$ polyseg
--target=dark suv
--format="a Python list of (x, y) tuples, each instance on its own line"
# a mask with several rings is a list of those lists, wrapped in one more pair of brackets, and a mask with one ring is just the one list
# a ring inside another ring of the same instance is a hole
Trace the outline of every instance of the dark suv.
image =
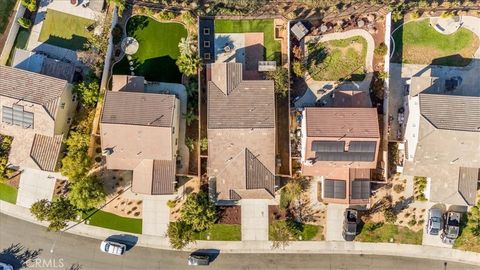
[(342, 234), (345, 240), (348, 241), (352, 241), (355, 239), (357, 232), (358, 217), (358, 213), (357, 210), (353, 209), (347, 208), (344, 215), (345, 217), (343, 225), (343, 230)]

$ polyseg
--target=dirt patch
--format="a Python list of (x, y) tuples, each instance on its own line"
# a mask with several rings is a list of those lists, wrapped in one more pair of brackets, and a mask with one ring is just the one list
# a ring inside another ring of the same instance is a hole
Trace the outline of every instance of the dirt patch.
[(221, 206), (217, 207), (217, 218), (218, 218), (216, 223), (221, 224), (241, 224), (241, 206)]
[(287, 216), (287, 215), (286, 211), (280, 208), (279, 206), (275, 205), (270, 205), (268, 206), (269, 216), (269, 224), (272, 224), (273, 221), (278, 220), (286, 220)]

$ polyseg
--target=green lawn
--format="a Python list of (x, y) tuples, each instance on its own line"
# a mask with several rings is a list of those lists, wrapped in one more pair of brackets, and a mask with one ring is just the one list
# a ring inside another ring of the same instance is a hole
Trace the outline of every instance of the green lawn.
[(395, 41), (395, 50), (392, 62), (400, 63), (401, 62), (411, 64), (430, 64), (450, 66), (465, 66), (469, 64), (473, 55), (479, 46), (479, 38), (472, 31), (462, 28), (453, 34), (449, 35), (444, 35), (437, 32), (434, 28), (429, 25), (429, 19), (420, 21), (407, 23), (396, 31), (393, 36)]
[(241, 225), (235, 224), (214, 224), (213, 227), (206, 231), (194, 234), (194, 238), (197, 240), (207, 240), (207, 235), (211, 235), (209, 240), (224, 241), (241, 241)]
[[(301, 240), (307, 241), (312, 240), (324, 240), (323, 233), (323, 228), (322, 226), (307, 224), (297, 223), (293, 223), (298, 225), (295, 227), (290, 227), (292, 228), (290, 232), (294, 235), (295, 240), (300, 240), (301, 236)], [(273, 221), (275, 222), (284, 223), (287, 221), (282, 220), (280, 221)], [(271, 230), (272, 224), (270, 224), (270, 226), (269, 230)]]
[[(135, 69), (134, 71), (136, 75), (144, 76), (146, 80), (163, 82), (180, 83), (182, 76), (175, 62), (179, 55), (178, 45), (182, 37), (187, 37), (187, 31), (184, 26), (178, 23), (167, 23), (159, 22), (151, 18), (144, 16), (134, 16), (129, 21), (127, 25), (127, 31), (128, 35), (136, 38), (139, 43), (139, 49), (132, 57)], [(130, 74), (128, 59), (125, 56), (121, 61), (114, 66), (113, 74)]]
[(16, 203), (18, 190), (16, 188), (3, 183), (0, 183), (0, 200), (1, 200), (14, 204)]
[(50, 9), (47, 9), (47, 13), (39, 37), (39, 41), (60, 47), (76, 51), (79, 50), (85, 50), (84, 45), (87, 41), (87, 38), (92, 34), (86, 29), (94, 23), (95, 21), (84, 18), (65, 13)]
[(309, 43), (308, 45), (308, 60), (307, 58), (308, 71), (311, 77), (317, 81), (362, 81), (365, 77), (365, 61), (367, 49), (367, 43), (364, 38), (357, 36), (351, 38), (324, 42), (320, 42), (315, 44)]
[(461, 222), (461, 226), (460, 233), (459, 237), (455, 240), (454, 244), (454, 248), (469, 251), (476, 252), (480, 253), (480, 237), (478, 234), (478, 227), (480, 224), (480, 202), (478, 202), (477, 205), (472, 207), (468, 213), (468, 215), (463, 215)]
[[(390, 239), (393, 239), (393, 243), (410, 244), (414, 244), (421, 245), (422, 241), (422, 230), (415, 232), (407, 228), (391, 224), (379, 224), (376, 228), (368, 225), (373, 223), (366, 223), (362, 228), (360, 234), (356, 236), (356, 241), (365, 242), (390, 242)], [(371, 229), (367, 228), (371, 227)]]
[(8, 20), (15, 6), (16, 0), (0, 0), (0, 37), (5, 31), (9, 20)]
[[(105, 212), (100, 210), (94, 214), (89, 219), (89, 225), (97, 226), (105, 228), (127, 232), (141, 234), (142, 232), (142, 219), (130, 218), (122, 217), (111, 213)], [(87, 215), (84, 214), (83, 218), (85, 218)]]
[(276, 60), (280, 65), (281, 61), (281, 42), (274, 39), (274, 23), (273, 19), (256, 19), (252, 20), (215, 20), (214, 30), (216, 34), (223, 33), (236, 33), (259, 32), (264, 32), (264, 38), (265, 54), (266, 60)]

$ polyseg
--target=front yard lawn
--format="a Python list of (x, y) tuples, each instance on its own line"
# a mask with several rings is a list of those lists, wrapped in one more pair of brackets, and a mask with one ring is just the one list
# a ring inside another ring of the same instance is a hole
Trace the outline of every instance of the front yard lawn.
[(391, 238), (393, 243), (409, 244), (413, 244), (422, 245), (422, 229), (416, 232), (404, 227), (391, 224), (375, 223), (365, 223), (362, 228), (358, 236), (357, 234), (356, 241), (365, 242), (391, 242)]
[(16, 204), (17, 197), (18, 191), (16, 188), (6, 184), (2, 183), (0, 183), (0, 200), (1, 200), (14, 204)]
[(474, 54), (479, 47), (479, 37), (474, 33), (462, 27), (456, 32), (450, 35), (442, 35), (429, 25), (429, 18), (425, 20), (407, 23), (396, 31), (393, 36), (395, 43), (395, 51), (391, 62), (410, 64), (429, 64), (449, 66), (465, 66), (470, 63)]
[(9, 18), (15, 6), (16, 2), (16, 0), (0, 0), (0, 35), (2, 35), (5, 31), (9, 21)]
[(316, 43), (310, 43), (307, 45), (308, 51), (307, 66), (310, 76), (317, 81), (362, 81), (365, 77), (365, 66), (367, 47), (367, 41), (363, 38), (359, 36), (355, 36), (347, 39), (334, 40)]
[(39, 37), (39, 41), (60, 47), (76, 51), (81, 50), (85, 50), (84, 44), (86, 44), (88, 37), (93, 33), (93, 29), (90, 33), (87, 28), (95, 23), (93, 20), (87, 19), (47, 8), (47, 12)]
[[(143, 233), (142, 232), (142, 219), (130, 218), (123, 217), (107, 212), (99, 210), (99, 211), (95, 213), (90, 217), (88, 219), (90, 225), (121, 231), (139, 234)], [(84, 214), (83, 219), (89, 215)]]
[(455, 240), (454, 247), (455, 248), (468, 251), (476, 252), (480, 252), (480, 214), (479, 210), (480, 206), (480, 201), (476, 206), (472, 207), (470, 211), (468, 212), (468, 216), (464, 216), (461, 222), (460, 236)]
[(201, 232), (194, 233), (194, 238), (197, 240), (207, 240), (207, 235), (211, 235), (209, 240), (216, 241), (241, 241), (241, 225), (235, 224), (214, 224), (209, 230)]
[[(290, 223), (292, 224), (296, 224), (296, 226), (286, 226), (291, 229), (289, 230), (295, 241), (300, 240), (306, 241), (313, 240), (324, 240), (323, 233), (323, 227), (321, 226), (309, 224), (295, 223)], [(285, 219), (278, 221), (273, 221), (273, 222), (269, 227), (269, 228), (270, 233), (273, 229), (272, 230), (273, 223), (286, 223)], [(271, 239), (271, 234), (270, 237)]]
[[(176, 61), (180, 54), (178, 46), (180, 42), (181, 38), (186, 38), (188, 33), (184, 26), (178, 23), (169, 23), (159, 22), (147, 16), (134, 16), (128, 21), (127, 28), (127, 32), (128, 36), (133, 37), (138, 41), (139, 45), (138, 51), (132, 55), (132, 59), (135, 75), (144, 76), (146, 80), (159, 82), (180, 83), (182, 75), (176, 65)], [(121, 61), (114, 66), (113, 73), (127, 75), (131, 74), (129, 67), (129, 61), (125, 56)]]
[(266, 60), (276, 61), (279, 65), (281, 61), (281, 45), (279, 41), (274, 39), (274, 23), (273, 19), (264, 19), (242, 20), (230, 20), (223, 19), (219, 20), (215, 20), (215, 33), (237, 33), (260, 32), (264, 32), (264, 40), (265, 54)]

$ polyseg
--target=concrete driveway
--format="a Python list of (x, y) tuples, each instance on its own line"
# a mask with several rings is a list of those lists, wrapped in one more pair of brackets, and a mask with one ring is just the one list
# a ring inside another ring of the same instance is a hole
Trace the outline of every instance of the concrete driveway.
[(173, 195), (144, 195), (143, 202), (143, 213), (142, 230), (142, 234), (158, 236), (165, 236), (170, 219), (170, 209), (167, 205), (167, 201), (176, 197)]
[(32, 204), (40, 200), (45, 199), (51, 200), (54, 193), (55, 185), (57, 177), (61, 177), (58, 173), (54, 173), (33, 169), (24, 169), (21, 175), (20, 180), (18, 193), (17, 200), (17, 205), (25, 207), (30, 208)]
[(241, 204), (241, 223), (242, 241), (255, 240), (268, 240), (268, 230), (269, 226), (268, 213), (268, 204), (269, 200), (243, 199), (240, 204)]
[(342, 234), (345, 208), (346, 209), (349, 205), (333, 204), (331, 203), (327, 205), (326, 232), (325, 237), (327, 241), (344, 241)]

